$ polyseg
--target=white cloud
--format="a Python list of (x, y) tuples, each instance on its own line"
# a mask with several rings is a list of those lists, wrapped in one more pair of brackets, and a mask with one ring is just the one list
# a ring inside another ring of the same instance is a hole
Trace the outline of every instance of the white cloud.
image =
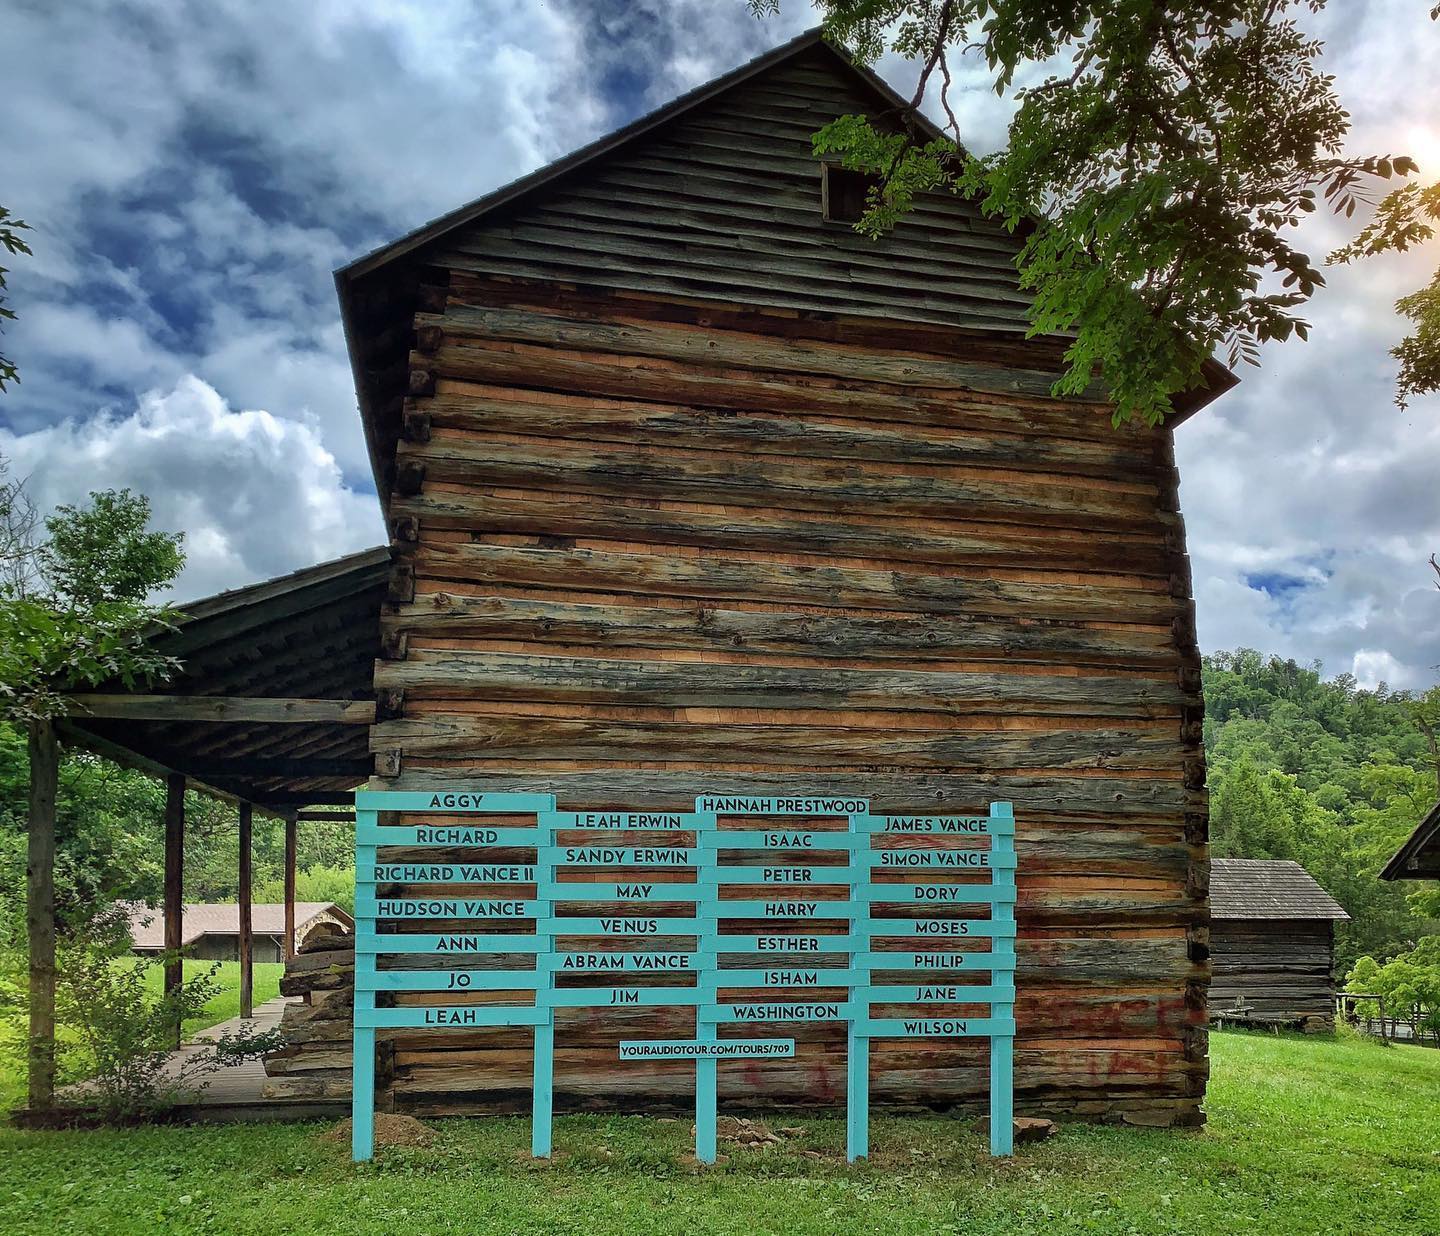
[(313, 427), (260, 411), (233, 411), (213, 388), (189, 374), (168, 390), (147, 392), (132, 412), (62, 422), (21, 436), (0, 431), (0, 453), (13, 461), (13, 476), (25, 478), (32, 499), (46, 512), (61, 503), (82, 501), (91, 490), (129, 487), (150, 497), (155, 528), (185, 531), (188, 561), (173, 594), (185, 601), (331, 558), (380, 542), (383, 534), (374, 496), (345, 488), (338, 464)]
[[(173, 4), (73, 0), (11, 7), (0, 52), (7, 104), (6, 205), (35, 224), (35, 258), (12, 263), (12, 300), (22, 317), (6, 330), (6, 351), (22, 363), (23, 384), (0, 401), (0, 439), (51, 502), (126, 483), (151, 493), (163, 524), (188, 528), (193, 559), (181, 592), (209, 592), (379, 540), (380, 532), (329, 272), (338, 264), (553, 158), (815, 24), (813, 4), (785, 0), (780, 18), (757, 22), (739, 0), (568, 0), (539, 6), (499, 0), (178, 0)], [(1337, 271), (1313, 307), (1314, 342), (1267, 348), (1263, 367), (1176, 434), (1203, 643), (1209, 649), (1247, 644), (1407, 686), (1433, 682), (1440, 659), (1440, 600), (1424, 560), (1440, 547), (1440, 400), (1421, 400), (1404, 416), (1392, 407), (1393, 364), (1385, 352), (1403, 333), (1391, 305), (1440, 261), (1434, 244), (1424, 252)], [(1304, 18), (1330, 41), (1326, 60), (1353, 115), (1352, 150), (1415, 154), (1429, 176), (1440, 170), (1439, 81), (1394, 66), (1420, 65), (1440, 34), (1416, 0), (1353, 0)], [(970, 56), (957, 65), (955, 103), (967, 145), (982, 152), (1001, 144), (1012, 103), (990, 91), (988, 72)], [(1318, 256), (1345, 238), (1346, 224), (1317, 216), (1307, 239)], [(887, 56), (878, 68), (904, 94), (913, 89), (915, 67)]]

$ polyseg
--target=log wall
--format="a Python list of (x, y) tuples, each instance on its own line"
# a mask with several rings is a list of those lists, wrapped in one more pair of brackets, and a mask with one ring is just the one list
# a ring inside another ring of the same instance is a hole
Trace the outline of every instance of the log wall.
[[(888, 812), (978, 811), (991, 799), (1014, 799), (1019, 820), (1019, 1103), (1028, 1110), (1160, 1123), (1198, 1123), (1206, 1069), (1204, 1017), (1206, 855), (1199, 684), (1187, 570), (1168, 433), (1112, 429), (1101, 405), (1048, 398), (1051, 371), (1022, 369), (971, 340), (909, 332), (903, 351), (886, 333), (739, 310), (486, 279), (453, 271), (441, 311), (420, 313), (391, 511), (396, 561), (376, 677), (380, 718), (371, 733), (380, 789), (466, 785), (555, 791), (562, 807), (676, 808), (700, 792), (863, 793)], [(396, 1105), (429, 1113), (525, 1105), (529, 1032), (394, 1034)], [(685, 1105), (692, 1073), (682, 1064), (617, 1064), (614, 1045), (627, 1034), (688, 1034), (690, 1013), (561, 1013), (555, 1091), (560, 1107)], [(980, 1046), (890, 1042), (875, 1045), (876, 1103), (949, 1107), (984, 1101)], [(721, 1066), (723, 1095), (754, 1105), (829, 1103), (843, 1090), (843, 1038), (825, 1026), (798, 1026), (795, 1061)]]
[[(394, 263), (346, 291), (360, 388), (395, 555), (376, 680), (375, 787), (553, 790), (561, 808), (689, 808), (696, 793), (867, 795), (883, 813), (981, 812), (992, 799), (1015, 801), (1019, 853), (1017, 1102), (1023, 1111), (1162, 1125), (1199, 1123), (1207, 1068), (1208, 874), (1199, 660), (1170, 432), (1113, 428), (1101, 393), (1053, 399), (1065, 340), (1023, 338), (1026, 299), (1012, 265), (1019, 242), (957, 196), (937, 195), (879, 244), (822, 220), (810, 134), (839, 113), (892, 107), (832, 52), (817, 46)], [(691, 1014), (570, 1010), (558, 1016), (555, 1093), (560, 1108), (685, 1109), (693, 1072), (686, 1064), (618, 1063), (620, 1037), (689, 1033)], [(394, 1103), (424, 1113), (524, 1108), (529, 1096), (528, 1031), (394, 1032)], [(981, 1043), (877, 1042), (872, 1090), (878, 1105), (964, 1109), (984, 1103)], [(795, 1025), (795, 1060), (720, 1064), (721, 1094), (733, 1106), (832, 1104), (844, 1093), (843, 1037), (824, 1025)], [(387, 850), (384, 861), (445, 856)]]
[(1334, 1029), (1335, 1000), (1333, 923), (1327, 920), (1214, 920), (1211, 930), (1213, 974), (1209, 1005), (1214, 1013), (1224, 1013), (1241, 997), (1255, 1020), (1293, 1022), (1314, 1030)]

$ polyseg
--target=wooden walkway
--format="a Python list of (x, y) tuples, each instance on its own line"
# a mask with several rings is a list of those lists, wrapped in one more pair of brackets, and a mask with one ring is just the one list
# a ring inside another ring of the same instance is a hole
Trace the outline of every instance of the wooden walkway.
[[(339, 1118), (351, 1114), (348, 1100), (281, 1099), (267, 1098), (262, 1094), (266, 1079), (262, 1061), (249, 1058), (242, 1063), (200, 1076), (201, 1087), (175, 1109), (174, 1116), (181, 1121), (210, 1123), (284, 1121)], [(186, 1061), (206, 1050), (206, 1044), (243, 1029), (256, 1034), (278, 1028), (285, 1007), (293, 998), (277, 997), (257, 1007), (253, 1019), (245, 1021), (237, 1017), (198, 1032), (192, 1040), (173, 1053), (165, 1069), (172, 1081), (180, 1076)], [(59, 1097), (68, 1104), (82, 1104), (90, 1083), (81, 1082), (63, 1089)]]

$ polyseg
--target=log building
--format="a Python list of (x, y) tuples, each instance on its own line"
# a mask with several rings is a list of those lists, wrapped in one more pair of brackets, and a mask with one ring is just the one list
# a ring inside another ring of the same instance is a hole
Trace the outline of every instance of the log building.
[(1297, 862), (1282, 860), (1217, 859), (1212, 860), (1211, 897), (1211, 948), (1213, 971), (1210, 990), (1210, 1015), (1240, 1022), (1287, 1024), (1310, 1030), (1333, 1030), (1335, 1009), (1334, 928), (1351, 917)]
[[(900, 98), (812, 32), (597, 143), (358, 260), (337, 275), (360, 406), (393, 555), (375, 672), (374, 788), (554, 791), (562, 808), (678, 808), (702, 792), (868, 794), (879, 812), (970, 812), (1013, 799), (1020, 828), (1017, 1101), (1022, 1110), (1155, 1125), (1199, 1124), (1207, 1069), (1207, 826), (1199, 661), (1171, 430), (1234, 381), (1217, 365), (1164, 428), (1113, 428), (1104, 391), (1053, 398), (1065, 340), (1025, 337), (1027, 302), (1013, 265), (1020, 241), (961, 197), (937, 193), (879, 242), (855, 234), (864, 183), (812, 156), (811, 134), (841, 113), (903, 116)], [(415, 1112), (495, 1110), (529, 1103), (528, 1031), (396, 1031), (390, 1038), (394, 1105)], [(614, 1062), (630, 1013), (573, 1010), (557, 1023), (557, 1107), (685, 1108), (690, 1068)], [(943, 1109), (983, 1103), (985, 1076), (979, 1043), (876, 1043), (875, 1103)], [(722, 1102), (786, 1106), (831, 1102), (844, 1091), (843, 1033), (798, 1026), (795, 1061), (721, 1069)], [(645, 1034), (667, 1032), (649, 1011)]]

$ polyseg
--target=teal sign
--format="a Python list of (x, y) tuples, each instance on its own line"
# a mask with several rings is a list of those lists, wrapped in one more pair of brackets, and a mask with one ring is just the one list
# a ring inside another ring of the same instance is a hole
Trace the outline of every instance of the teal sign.
[[(375, 1041), (377, 1029), (534, 1027), (532, 1154), (547, 1158), (551, 1152), (555, 1009), (693, 1007), (695, 1039), (623, 1040), (620, 1061), (693, 1059), (696, 1072), (696, 1156), (704, 1164), (716, 1161), (717, 1061), (793, 1057), (794, 1039), (725, 1036), (735, 1026), (825, 1022), (845, 1024), (847, 1036), (847, 1155), (852, 1161), (868, 1154), (869, 1050), (873, 1038), (988, 1038), (990, 1046), (991, 1152), (1012, 1153), (1015, 853), (1013, 807), (994, 802), (985, 817), (872, 816), (867, 799), (700, 795), (694, 812), (558, 811), (550, 794), (357, 793), (356, 995), (354, 1029), (353, 1158), (372, 1157)], [(379, 825), (379, 813), (534, 816), (534, 826)], [(602, 837), (561, 845), (557, 832), (683, 833), (682, 845), (608, 844)], [(381, 846), (475, 851), (465, 862), (381, 862)], [(405, 885), (516, 885), (515, 896), (410, 896)], [(381, 955), (455, 957), (454, 969), (380, 969)], [(381, 931), (382, 923), (467, 923), (460, 933)], [(845, 819), (847, 831), (789, 826), (785, 817)], [(496, 862), (488, 852), (499, 847), (532, 849), (534, 862)], [(440, 1003), (386, 1008), (379, 1000), (419, 991)], [(931, 1006), (989, 1006), (988, 1017), (933, 1015)], [(723, 816), (775, 818), (764, 828), (721, 828)], [(647, 868), (640, 876), (598, 879), (587, 869)], [(613, 976), (608, 986), (567, 986), (574, 975)], [(502, 992), (519, 1004), (474, 1003), (475, 993)], [(738, 989), (776, 989), (775, 999), (733, 998)], [(985, 917), (927, 917), (925, 910), (954, 908)], [(625, 939), (626, 951), (595, 951), (598, 940)], [(479, 963), (487, 956), (505, 956), (515, 968), (495, 969)], [(907, 1007), (906, 1016), (876, 1016), (873, 1005)], [(955, 941), (977, 941), (984, 949), (952, 950)], [(660, 976), (661, 985), (635, 984), (635, 975)], [(952, 846), (956, 838), (985, 839), (986, 845)]]

